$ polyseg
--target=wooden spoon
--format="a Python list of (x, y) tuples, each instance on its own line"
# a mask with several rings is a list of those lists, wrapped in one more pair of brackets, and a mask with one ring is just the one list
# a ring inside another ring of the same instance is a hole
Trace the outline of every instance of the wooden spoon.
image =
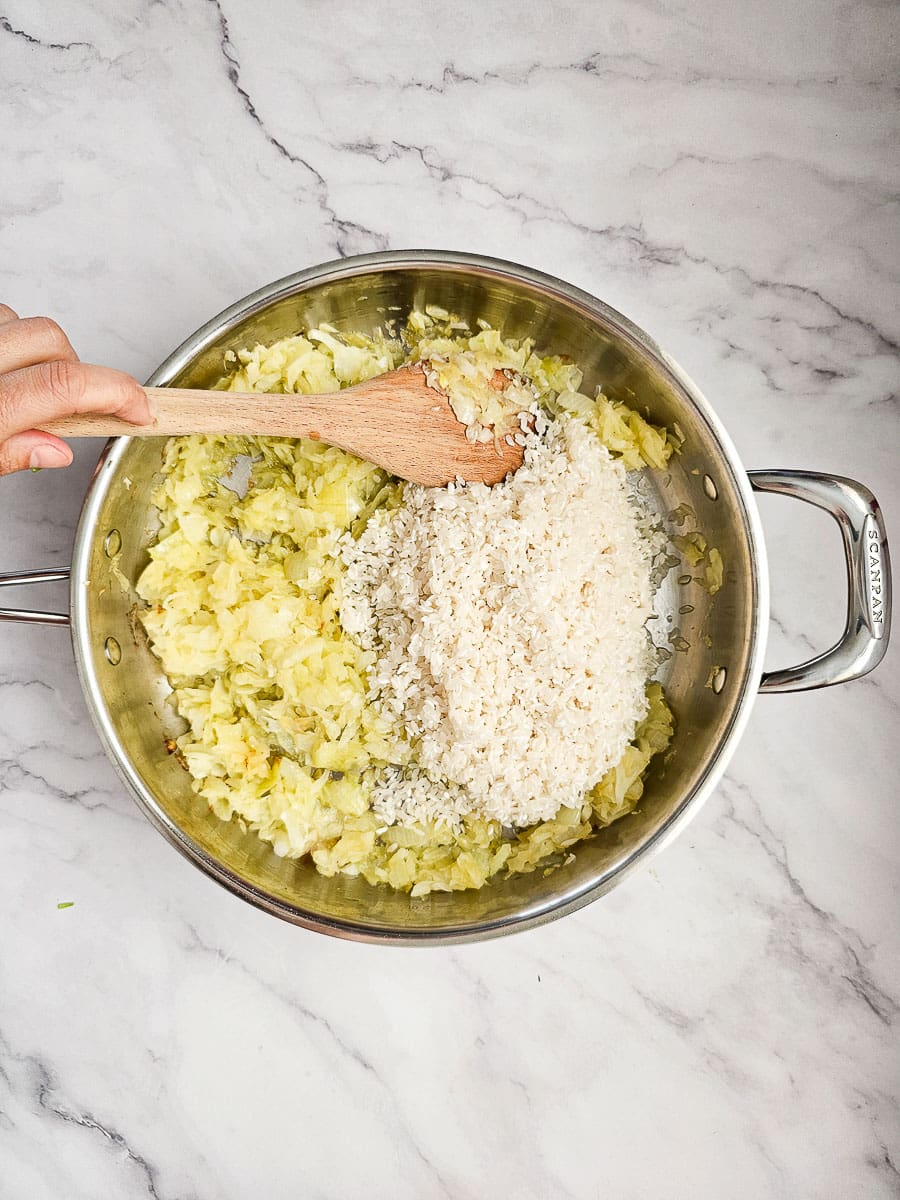
[(421, 366), (404, 367), (338, 392), (312, 395), (163, 388), (145, 388), (154, 422), (139, 427), (111, 416), (85, 414), (48, 422), (40, 428), (63, 437), (151, 437), (202, 433), (280, 436), (321, 440), (353, 453), (406, 480), (429, 486), (442, 486), (458, 478), (474, 482), (497, 483), (522, 464), (523, 450), (519, 445), (468, 442), (464, 425), (457, 419), (445, 394), (429, 386)]

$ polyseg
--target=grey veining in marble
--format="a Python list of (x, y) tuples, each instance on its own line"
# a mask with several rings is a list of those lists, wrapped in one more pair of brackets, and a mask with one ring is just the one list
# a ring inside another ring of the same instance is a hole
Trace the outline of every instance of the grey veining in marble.
[[(0, 1198), (14, 1200), (438, 1197), (876, 1198), (900, 1195), (897, 744), (900, 703), (895, 651), (869, 680), (820, 693), (762, 699), (726, 779), (688, 832), (645, 872), (575, 917), (504, 942), (415, 953), (338, 943), (281, 925), (220, 891), (174, 854), (125, 797), (85, 715), (65, 630), (1, 626), (0, 643)], [(896, 384), (900, 327), (897, 98), (899, 8), (882, 2), (658, 0), (524, 4), (293, 3), (288, 0), (98, 0), (86, 6), (8, 0), (0, 17), (0, 298), (23, 312), (55, 315), (84, 357), (146, 375), (190, 330), (251, 288), (313, 262), (372, 249), (440, 245), (537, 265), (599, 295), (648, 329), (693, 375), (721, 414), (749, 466), (810, 466), (861, 478), (880, 496), (892, 532), (900, 521)], [(837, 539), (826, 517), (768, 496), (761, 503), (773, 572), (772, 666), (823, 648), (842, 624), (844, 595)], [(97, 445), (81, 445), (70, 471), (0, 479), (0, 570), (64, 564)]]

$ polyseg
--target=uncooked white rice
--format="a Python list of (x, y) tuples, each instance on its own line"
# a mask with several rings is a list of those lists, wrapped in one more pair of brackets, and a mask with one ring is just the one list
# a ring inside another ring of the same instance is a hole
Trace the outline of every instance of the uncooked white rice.
[(340, 616), (343, 629), (379, 655), (369, 677), (370, 697), (399, 731), (394, 746), (396, 764), (407, 764), (413, 752), (419, 769), (389, 767), (376, 786), (375, 808), (387, 823), (439, 819), (455, 825), (465, 812), (519, 827), (552, 818), (562, 805), (573, 806), (620, 759), (646, 710), (645, 685), (654, 665), (645, 623), (651, 612), (651, 546), (641, 528), (643, 514), (632, 498), (624, 469), (581, 421), (565, 416), (550, 424), (535, 409), (533, 429), (524, 434), (525, 464), (500, 486), (454, 484), (445, 490), (405, 485), (403, 506), (376, 512), (357, 541), (346, 534), (340, 550), (346, 569)]

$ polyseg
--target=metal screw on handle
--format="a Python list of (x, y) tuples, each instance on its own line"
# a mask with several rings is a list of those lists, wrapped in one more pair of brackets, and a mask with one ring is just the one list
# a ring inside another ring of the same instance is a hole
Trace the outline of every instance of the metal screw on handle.
[(876, 667), (886, 652), (889, 640), (891, 619), (891, 576), (887, 537), (880, 506), (869, 489), (849, 478), (812, 472), (782, 470), (749, 472), (750, 483), (756, 491), (778, 493), (808, 502), (830, 513), (839, 524), (845, 552), (848, 581), (848, 607), (845, 628), (839, 640), (827, 651), (797, 666), (763, 674), (760, 686), (761, 693), (805, 690), (837, 684), (861, 677)]

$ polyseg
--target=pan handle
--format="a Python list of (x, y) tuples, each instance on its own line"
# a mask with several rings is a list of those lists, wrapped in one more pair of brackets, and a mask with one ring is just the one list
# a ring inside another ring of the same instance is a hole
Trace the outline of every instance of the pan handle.
[(845, 629), (836, 644), (823, 653), (797, 666), (762, 674), (760, 692), (786, 692), (812, 689), (850, 681), (869, 673), (885, 655), (889, 640), (891, 616), (891, 576), (887, 537), (880, 505), (869, 489), (850, 478), (813, 472), (782, 470), (749, 472), (750, 483), (756, 491), (780, 493), (812, 504), (830, 513), (839, 524), (846, 557), (848, 584), (848, 608)]
[[(68, 580), (70, 576), (70, 568), (60, 568), (51, 570), (23, 572), (0, 573), (0, 588), (8, 586), (23, 586)], [(70, 626), (70, 614), (51, 612), (0, 608), (0, 622), (20, 622), (61, 626)]]

